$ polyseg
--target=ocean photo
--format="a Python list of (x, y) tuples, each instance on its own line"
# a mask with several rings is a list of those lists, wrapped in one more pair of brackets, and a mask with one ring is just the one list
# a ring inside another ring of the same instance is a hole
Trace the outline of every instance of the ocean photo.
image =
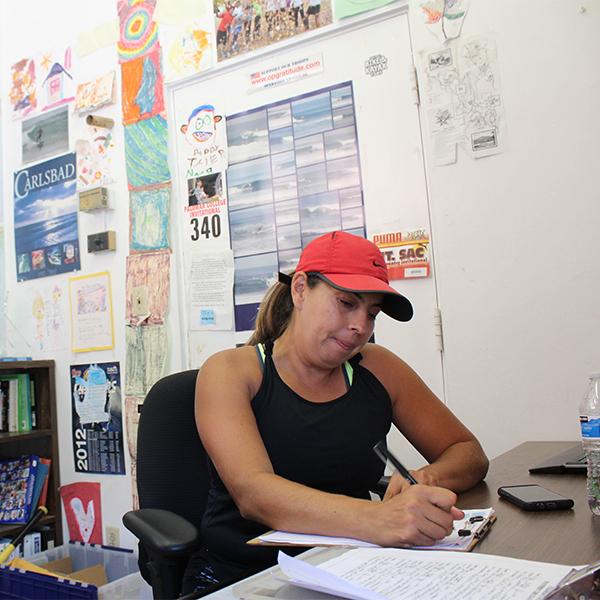
[(299, 247), (292, 250), (279, 251), (278, 255), (279, 261), (279, 271), (283, 273), (289, 274), (293, 272), (297, 266), (302, 249), (303, 248)]
[(280, 177), (295, 174), (295, 165), (294, 152), (290, 151), (271, 155), (272, 171), (272, 177)]
[(355, 187), (357, 188), (352, 188), (340, 190), (339, 193), (340, 206), (342, 210), (344, 209), (351, 208), (363, 205), (362, 194), (360, 187)]
[(273, 130), (284, 127), (288, 127), (292, 125), (291, 108), (289, 101), (268, 108), (268, 121), (269, 129)]
[(228, 144), (228, 159), (230, 165), (240, 162), (245, 161), (264, 156), (269, 154), (269, 141), (266, 110), (262, 109), (227, 117), (226, 121), (226, 125)]
[(357, 157), (350, 157), (327, 162), (327, 177), (330, 190), (335, 190), (343, 188), (357, 186), (361, 184), (360, 173)]
[(358, 228), (364, 226), (364, 221), (363, 206), (345, 210), (341, 212), (342, 224), (342, 229), (346, 230)]
[(302, 237), (302, 246), (304, 247), (314, 238), (329, 231), (337, 230), (341, 229), (341, 221), (338, 196), (337, 192), (329, 192), (300, 198), (300, 210)]
[(235, 298), (235, 304), (249, 304), (261, 301), (268, 288), (277, 281), (278, 266), (277, 253), (272, 251), (271, 253), (261, 254), (234, 259), (235, 276), (234, 280)]
[(229, 218), (232, 244), (232, 248), (235, 257), (268, 252), (277, 250), (277, 244), (275, 226), (275, 218), (273, 204), (255, 207), (231, 212)]
[(22, 121), (22, 160), (23, 164), (35, 162), (47, 157), (67, 152), (69, 147), (68, 130), (68, 110), (65, 106), (58, 110)]
[(77, 221), (77, 212), (64, 214), (55, 218), (15, 228), (15, 240), (16, 252), (19, 254), (38, 249), (43, 249), (58, 244), (76, 239), (78, 234)]
[(279, 250), (287, 250), (299, 247), (301, 244), (301, 239), (300, 222), (283, 226), (277, 228), (277, 242)]
[(352, 105), (348, 106), (339, 108), (333, 110), (333, 122), (334, 128), (338, 128), (345, 127), (351, 125), (355, 125), (354, 109)]
[(277, 228), (294, 223), (299, 223), (300, 219), (297, 199), (275, 203), (275, 213)]
[(331, 90), (331, 104), (334, 109), (347, 106), (353, 105), (353, 100), (352, 87), (349, 85), (345, 85), (336, 89)]
[(335, 129), (324, 134), (325, 150), (326, 160), (332, 160), (357, 154), (357, 148), (355, 130), (354, 126)]
[(290, 126), (285, 128), (279, 129), (270, 132), (269, 136), (270, 144), (270, 150), (272, 154), (275, 153), (282, 152), (294, 149), (294, 143), (293, 130)]
[(295, 198), (297, 195), (297, 183), (296, 174), (294, 174), (289, 176), (273, 179), (273, 194), (275, 202)]
[(300, 196), (306, 196), (327, 191), (328, 187), (327, 175), (325, 163), (319, 163), (314, 165), (298, 169), (297, 175), (298, 181), (298, 192)]
[(323, 136), (321, 133), (316, 135), (302, 138), (295, 141), (296, 157), (296, 163), (297, 167), (302, 167), (321, 162), (325, 160)]
[(295, 137), (301, 137), (327, 130), (332, 129), (332, 115), (329, 91), (315, 95), (312, 95), (292, 102), (292, 110), (294, 133)]
[(272, 202), (272, 187), (270, 157), (266, 157), (232, 165), (227, 169), (227, 186), (230, 211), (246, 208)]

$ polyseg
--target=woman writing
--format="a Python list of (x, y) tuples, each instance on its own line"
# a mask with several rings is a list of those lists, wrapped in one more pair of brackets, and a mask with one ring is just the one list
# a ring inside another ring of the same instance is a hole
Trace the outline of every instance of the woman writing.
[[(208, 359), (199, 372), (196, 390), (196, 419), (201, 438), (211, 459), (212, 482), (202, 528), (203, 550), (189, 562), (186, 589), (197, 589), (227, 577), (276, 562), (276, 549), (246, 545), (246, 541), (270, 529), (359, 538), (384, 546), (429, 545), (451, 533), (453, 521), (463, 516), (455, 506), (457, 492), (470, 488), (484, 477), (489, 463), (477, 440), (400, 358), (377, 344), (367, 344), (380, 311), (401, 322), (412, 318), (412, 306), (406, 298), (389, 286), (384, 259), (376, 246), (368, 240), (339, 231), (316, 238), (303, 251), (293, 276), (274, 285), (261, 303), (254, 334), (246, 347), (221, 352)], [(411, 486), (395, 473), (382, 502), (370, 502), (368, 491), (383, 475), (383, 466), (371, 448), (386, 436), (393, 422), (430, 464), (412, 473), (419, 484)]]

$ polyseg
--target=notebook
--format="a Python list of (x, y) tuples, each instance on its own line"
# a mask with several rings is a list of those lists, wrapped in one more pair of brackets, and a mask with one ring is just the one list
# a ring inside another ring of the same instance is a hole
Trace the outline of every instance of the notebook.
[(577, 443), (567, 449), (549, 457), (539, 464), (529, 468), (529, 473), (558, 474), (572, 474), (581, 473), (585, 474), (587, 471), (587, 463), (585, 455), (583, 451), (581, 443)]

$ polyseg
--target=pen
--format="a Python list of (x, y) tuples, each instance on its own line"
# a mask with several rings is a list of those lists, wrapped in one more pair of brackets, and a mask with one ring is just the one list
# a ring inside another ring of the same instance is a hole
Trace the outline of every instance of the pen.
[(417, 480), (413, 477), (400, 461), (388, 450), (384, 441), (382, 440), (373, 447), (373, 450), (382, 461), (386, 464), (388, 459), (399, 473), (411, 484), (418, 484)]

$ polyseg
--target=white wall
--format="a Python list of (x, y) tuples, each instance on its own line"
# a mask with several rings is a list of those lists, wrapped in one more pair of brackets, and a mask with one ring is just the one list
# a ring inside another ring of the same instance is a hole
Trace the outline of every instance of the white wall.
[[(600, 51), (600, 7), (598, 3), (561, 0), (473, 0), (461, 36), (488, 34), (496, 39), (509, 144), (503, 154), (472, 160), (460, 149), (456, 165), (431, 166), (431, 145), (424, 125), (437, 280), (444, 327), (447, 404), (476, 431), (491, 457), (525, 440), (578, 439), (577, 408), (589, 371), (600, 369), (600, 313), (598, 302), (600, 295), (600, 193), (597, 181), (600, 128), (600, 72), (596, 66)], [(415, 55), (438, 44), (425, 26), (417, 2), (412, 1), (410, 18)]]

